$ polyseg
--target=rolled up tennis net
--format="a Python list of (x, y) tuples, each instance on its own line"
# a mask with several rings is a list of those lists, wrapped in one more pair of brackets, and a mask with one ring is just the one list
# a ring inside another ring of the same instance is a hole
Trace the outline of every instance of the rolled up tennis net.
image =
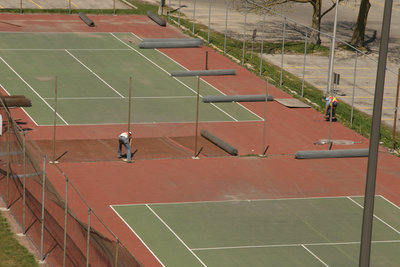
[(231, 75), (236, 75), (236, 70), (234, 69), (218, 69), (214, 70), (202, 70), (182, 71), (175, 71), (171, 72), (171, 76), (177, 77), (181, 77), (200, 76), (212, 76)]
[(308, 159), (329, 158), (339, 158), (360, 157), (368, 157), (369, 151), (369, 149), (347, 149), (343, 150), (331, 150), (303, 151), (297, 151), (295, 154), (295, 158), (298, 159)]
[(201, 129), (201, 136), (202, 136), (216, 145), (231, 155), (235, 156), (238, 154), (238, 150), (218, 137), (208, 131), (203, 129), (202, 131)]
[(142, 41), (139, 45), (139, 48), (149, 49), (162, 48), (191, 48), (200, 47), (203, 45), (203, 41), (201, 39), (195, 38), (183, 38), (179, 39), (175, 38), (171, 38), (171, 39), (166, 38), (164, 39), (146, 39)]

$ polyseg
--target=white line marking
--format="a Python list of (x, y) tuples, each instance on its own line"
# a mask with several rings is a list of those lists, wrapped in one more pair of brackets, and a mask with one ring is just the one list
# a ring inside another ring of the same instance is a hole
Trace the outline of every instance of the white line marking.
[[(57, 98), (57, 100), (99, 100), (118, 99), (122, 99), (119, 97), (65, 97), (63, 98)], [(132, 99), (179, 99), (196, 98), (196, 96), (158, 96), (160, 97), (154, 96), (156, 97), (132, 97)], [(43, 98), (46, 99), (55, 99), (53, 98)]]
[(67, 49), (67, 50), (74, 51), (130, 51), (130, 49), (126, 49), (120, 48), (122, 49), (102, 48), (52, 48), (42, 48), (7, 48), (1, 49), (0, 47), (0, 51), (63, 51)]
[(318, 260), (323, 264), (323, 265), (328, 267), (330, 265), (328, 265), (321, 259), (315, 254), (304, 245), (300, 245), (306, 250)]
[[(170, 60), (174, 62), (178, 65), (186, 70), (188, 70), (188, 69), (167, 55), (163, 53), (158, 49), (154, 49), (157, 51), (161, 54), (166, 57)], [(221, 91), (213, 85), (201, 78), (200, 78), (202, 81), (223, 95), (227, 95)], [(240, 103), (235, 103), (240, 106), (246, 110), (262, 120), (264, 119), (262, 118), (258, 115), (244, 106)], [(224, 111), (213, 103), (210, 103), (221, 111), (225, 113)], [(134, 33), (130, 33), (140, 40), (143, 40), (135, 34)], [(227, 113), (226, 113), (227, 115), (229, 114)]]
[[(347, 245), (360, 244), (360, 241), (353, 241), (349, 242), (341, 242), (323, 243), (319, 243), (299, 244), (301, 243), (295, 244), (297, 243), (291, 244), (285, 244), (265, 245), (243, 246), (236, 246), (216, 247), (192, 248), (193, 251), (197, 251), (218, 250), (240, 249), (262, 248), (270, 248), (289, 247), (310, 246), (324, 246), (343, 245)], [(400, 240), (381, 240), (379, 241), (371, 241), (371, 243), (400, 243)]]
[(121, 217), (119, 213), (114, 209), (112, 205), (110, 205), (111, 208), (117, 215), (126, 225), (136, 236), (143, 244), (151, 253), (157, 260), (161, 265), (165, 267), (165, 266), (161, 261), (153, 252), (147, 245), (140, 237), (132, 228), (124, 219), (125, 218)]
[[(191, 204), (195, 204), (212, 203), (216, 203), (243, 202), (251, 202), (272, 201), (281, 201), (302, 200), (308, 200), (329, 199), (340, 199), (340, 198), (344, 199), (348, 197), (350, 197), (348, 196), (332, 196), (328, 197), (316, 197), (294, 198), (288, 198), (266, 199), (236, 199), (228, 200), (206, 201), (201, 201), (185, 202), (181, 202), (159, 203), (149, 203), (127, 204), (116, 204), (112, 206), (130, 206), (150, 204), (153, 205), (170, 205)], [(350, 196), (351, 197), (364, 197), (362, 196)]]
[[(22, 110), (30, 119), (37, 127), (38, 125), (36, 122), (28, 113), (24, 108), (21, 108)], [(0, 86), (9, 96), (10, 94), (1, 83)]]
[(395, 204), (389, 200), (384, 197), (385, 196), (379, 195), (379, 197), (383, 198), (383, 199), (398, 209), (400, 209), (400, 207)]
[[(109, 33), (122, 43), (124, 44), (143, 57), (153, 64), (161, 70), (166, 73), (171, 77), (190, 90), (197, 95), (197, 92), (193, 89), (175, 77), (171, 76), (170, 73), (163, 69), (163, 68), (153, 61), (128, 44), (117, 37), (112, 33)], [(239, 121), (238, 120), (229, 114), (213, 104), (212, 105), (221, 111), (235, 121)], [(202, 95), (200, 94), (198, 95), (202, 97)]]
[(66, 49), (65, 50), (66, 52), (77, 61), (83, 66), (90, 72), (94, 75), (101, 81), (105, 84), (116, 93), (122, 98), (126, 98), (121, 94), (105, 81), (98, 75), (94, 72), (88, 67), (77, 58), (71, 53)]
[[(0, 59), (18, 76), (33, 92), (53, 111), (53, 112), (55, 111), (48, 102), (41, 97), (30, 84), (29, 84), (13, 69), (1, 56)], [(66, 125), (70, 125), (64, 120), (64, 118), (59, 115), (57, 111), (57, 115)]]
[[(380, 218), (374, 214), (373, 216), (387, 226), (398, 234), (400, 234), (400, 231), (399, 231), (390, 225)], [(358, 206), (363, 209), (364, 209), (363, 206), (358, 203), (354, 200), (349, 197), (346, 197)]]
[(206, 266), (206, 265), (185, 243), (169, 226), (153, 209), (152, 210), (150, 206), (146, 204), (145, 206), (157, 217), (178, 240), (186, 247), (199, 262), (204, 266)]

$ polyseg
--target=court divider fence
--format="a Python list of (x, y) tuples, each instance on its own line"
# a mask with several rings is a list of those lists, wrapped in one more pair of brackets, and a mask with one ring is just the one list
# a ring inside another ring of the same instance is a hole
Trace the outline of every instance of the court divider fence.
[[(55, 165), (61, 174), (57, 179), (64, 179), (56, 183), (65, 185), (64, 192), (58, 192), (46, 173), (50, 158), (29, 138), (29, 131), (23, 129), (13, 117), (8, 108), (0, 108), (0, 114), (3, 120), (2, 134), (0, 138), (0, 195), (22, 231), (31, 241), (39, 252), (41, 260), (45, 260), (51, 266), (142, 266), (141, 264), (102, 220), (90, 206), (59, 166)], [(0, 97), (0, 105), (4, 107), (4, 103)]]

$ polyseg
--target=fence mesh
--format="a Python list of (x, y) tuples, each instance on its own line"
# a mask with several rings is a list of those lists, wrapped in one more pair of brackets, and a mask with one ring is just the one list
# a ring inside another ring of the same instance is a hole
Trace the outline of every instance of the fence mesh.
[[(29, 139), (26, 133), (13, 118), (10, 112), (7, 108), (0, 108), (0, 114), (3, 119), (2, 135), (0, 137), (0, 160), (1, 164), (0, 171), (0, 195), (3, 199), (23, 231), (31, 240), (40, 253), (42, 259), (47, 261), (50, 266), (141, 266), (140, 262), (133, 256), (111, 231), (91, 209), (81, 195), (65, 175), (65, 192), (58, 192), (46, 175), (45, 167), (47, 163), (46, 156), (40, 149), (33, 140)], [(74, 207), (79, 212), (79, 216), (73, 212)], [(4, 107), (4, 104), (0, 98), (0, 104)]]

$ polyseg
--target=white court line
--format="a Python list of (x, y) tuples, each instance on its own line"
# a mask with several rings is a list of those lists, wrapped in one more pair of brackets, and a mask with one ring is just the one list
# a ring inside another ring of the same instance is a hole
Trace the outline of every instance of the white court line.
[[(56, 112), (55, 111), (47, 101), (37, 93), (35, 89), (20, 76), (5, 60), (1, 57), (0, 58), (15, 74), (31, 89), (46, 105), (54, 112)], [(66, 125), (70, 125), (64, 120), (64, 118), (59, 115), (57, 111), (57, 115)]]
[[(170, 73), (165, 70), (160, 66), (150, 59), (128, 44), (117, 37), (112, 33), (109, 33), (122, 43), (124, 44), (145, 58), (150, 62), (174, 79), (187, 88), (197, 95), (197, 92), (181, 81), (175, 77), (171, 76)], [(217, 107), (214, 104), (212, 104), (226, 115), (235, 121), (239, 121), (238, 120), (226, 112), (221, 109)], [(200, 97), (203, 97), (201, 96), (203, 95), (199, 94)]]
[(309, 249), (305, 246), (303, 245), (301, 245), (302, 247), (317, 259), (323, 264), (323, 265), (328, 267), (330, 265), (328, 265), (321, 259)]
[(90, 72), (94, 75), (105, 84), (122, 98), (126, 98), (121, 94), (105, 81), (99, 76), (83, 63), (71, 53), (66, 49), (65, 50), (66, 52), (77, 61), (83, 66)]
[[(394, 231), (398, 234), (400, 234), (400, 231), (399, 231), (390, 225), (380, 218), (374, 214), (373, 217), (374, 217), (380, 221)], [(358, 206), (363, 209), (364, 209), (364, 207), (349, 197), (346, 197)]]
[(178, 240), (186, 247), (199, 262), (204, 266), (206, 266), (206, 265), (186, 244), (169, 226), (153, 209), (146, 204), (145, 206), (157, 217)]
[[(238, 249), (242, 249), (263, 248), (271, 248), (290, 247), (311, 246), (327, 246), (346, 245), (350, 245), (359, 244), (362, 242), (358, 241), (352, 241), (350, 242), (337, 242), (327, 243), (329, 242), (323, 243), (313, 243), (303, 244), (299, 243), (287, 244), (265, 245), (243, 246), (237, 246), (215, 247), (193, 248), (191, 249), (194, 251), (223, 250)], [(370, 242), (376, 244), (383, 243), (400, 243), (400, 240), (380, 240), (378, 241), (372, 241)]]
[(9, 48), (1, 49), (0, 47), (0, 51), (64, 51), (65, 49), (73, 51), (130, 51), (130, 49), (126, 49), (120, 48), (122, 49), (101, 48), (58, 48), (51, 49), (49, 48), (44, 49), (40, 48)]
[(165, 266), (161, 261), (153, 252), (147, 245), (140, 237), (132, 228), (125, 220), (123, 217), (121, 217), (119, 213), (114, 209), (112, 205), (110, 205), (110, 207), (117, 215), (126, 225), (136, 236), (142, 243), (150, 252), (157, 260), (163, 267), (165, 267)]
[[(28, 114), (24, 108), (21, 108), (23, 111), (30, 119), (37, 127), (38, 125), (34, 119)], [(2, 84), (0, 84), (0, 87), (3, 88), (4, 92), (5, 91), (9, 96), (10, 94)]]
[[(161, 54), (166, 57), (170, 60), (174, 62), (186, 70), (188, 70), (188, 69), (167, 55), (163, 53), (158, 49), (154, 49), (157, 51)], [(213, 85), (206, 81), (202, 78), (200, 78), (202, 81), (211, 87), (215, 90), (223, 95), (227, 95), (221, 91)], [(240, 106), (246, 110), (262, 120), (264, 119), (258, 115), (241, 104), (236, 102), (236, 104)], [(215, 107), (223, 112), (225, 112), (224, 111), (213, 103), (210, 104), (214, 106), (216, 106)], [(142, 40), (142, 39), (133, 33), (130, 33), (140, 40)]]
[[(57, 98), (57, 100), (99, 100), (120, 99), (122, 98), (118, 97), (65, 97), (63, 98)], [(132, 97), (132, 99), (181, 99), (192, 98), (196, 98), (196, 96), (160, 96), (158, 97)], [(46, 99), (55, 99), (53, 98), (43, 98)]]
[(379, 197), (383, 198), (383, 199), (398, 209), (400, 209), (400, 207), (395, 204), (389, 200), (384, 197), (385, 196), (379, 195)]

